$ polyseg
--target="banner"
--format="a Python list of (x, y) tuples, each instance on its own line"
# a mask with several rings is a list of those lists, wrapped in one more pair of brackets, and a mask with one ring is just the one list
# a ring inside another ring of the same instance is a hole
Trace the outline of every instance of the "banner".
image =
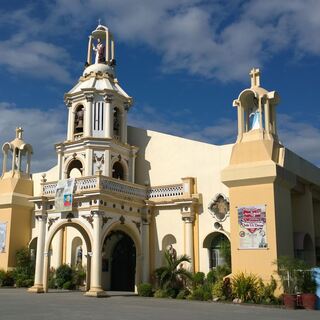
[(73, 196), (73, 192), (75, 183), (75, 179), (73, 178), (69, 178), (71, 179), (67, 179), (58, 181), (56, 188), (55, 199), (55, 210), (60, 212), (71, 211), (72, 211)]
[(268, 247), (267, 241), (266, 218), (266, 205), (255, 205), (257, 206), (239, 207), (238, 210), (239, 240), (239, 249), (259, 249)]
[(7, 224), (6, 222), (4, 223), (0, 223), (0, 253), (1, 253), (5, 252), (6, 242), (6, 232)]

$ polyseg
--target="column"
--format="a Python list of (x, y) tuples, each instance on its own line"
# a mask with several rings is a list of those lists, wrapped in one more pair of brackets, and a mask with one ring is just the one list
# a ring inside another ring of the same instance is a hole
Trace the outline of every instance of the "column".
[(58, 247), (57, 256), (57, 266), (60, 266), (62, 264), (63, 246), (63, 234), (64, 230), (62, 229), (60, 229), (57, 233), (55, 237), (57, 237), (57, 249)]
[(110, 36), (109, 31), (106, 31), (106, 44), (105, 48), (106, 52), (106, 62), (108, 63), (110, 59)]
[(2, 175), (6, 172), (7, 166), (8, 151), (4, 151), (3, 154), (3, 164)]
[(85, 137), (92, 136), (92, 122), (91, 118), (92, 112), (92, 108), (93, 98), (94, 98), (93, 94), (89, 94), (91, 95), (86, 95), (86, 98), (87, 102), (85, 107), (84, 118), (84, 135)]
[(110, 151), (108, 148), (106, 151), (105, 149), (104, 156), (104, 175), (109, 177), (112, 176), (111, 169), (111, 158)]
[(269, 100), (267, 99), (266, 98), (264, 106), (265, 118), (265, 128), (267, 136), (269, 137), (270, 133), (270, 109)]
[(35, 276), (34, 285), (27, 291), (37, 293), (43, 293), (44, 291), (43, 282), (44, 260), (44, 256), (45, 238), (47, 215), (43, 213), (42, 215), (37, 215), (36, 218), (38, 222), (38, 227), (39, 233), (37, 243), (37, 253), (36, 257)]
[(101, 223), (103, 212), (99, 211), (92, 211), (91, 213), (93, 217), (93, 242), (92, 247), (91, 270), (91, 282), (90, 280), (91, 285), (90, 289), (85, 295), (98, 297), (99, 296), (104, 296), (107, 294), (103, 290), (101, 284), (102, 253), (101, 238)]
[(262, 113), (263, 113), (262, 106), (262, 98), (260, 95), (258, 99), (259, 116), (259, 123), (260, 131), (263, 130), (263, 124), (264, 126), (262, 119), (263, 118)]
[(113, 135), (113, 116), (112, 99), (112, 95), (108, 95), (108, 94), (104, 96), (105, 106), (105, 111), (106, 109), (105, 116), (105, 126), (104, 124), (105, 130), (105, 138), (107, 138), (112, 139)]
[(128, 142), (127, 141), (127, 108), (125, 107), (123, 111), (121, 113), (121, 141), (124, 143)]
[(149, 238), (149, 227), (150, 223), (148, 218), (143, 218), (142, 221), (142, 240), (143, 260), (143, 270), (142, 281), (145, 282), (149, 282), (150, 280), (150, 266), (149, 243), (150, 239)]
[(68, 103), (68, 128), (67, 139), (68, 141), (72, 141), (73, 140), (74, 128), (75, 113), (73, 111), (71, 105), (71, 103)]
[(27, 158), (26, 173), (29, 175), (31, 172), (31, 151), (29, 150), (28, 149)]
[(190, 212), (186, 213), (188, 214), (183, 213), (183, 218), (182, 218), (185, 224), (185, 254), (189, 256), (191, 259), (190, 267), (190, 271), (193, 272), (194, 270), (194, 258), (193, 241), (194, 243), (193, 234), (193, 223), (194, 219)]
[(87, 61), (88, 65), (91, 65), (92, 61), (92, 37), (90, 34), (89, 38), (88, 47), (87, 57)]

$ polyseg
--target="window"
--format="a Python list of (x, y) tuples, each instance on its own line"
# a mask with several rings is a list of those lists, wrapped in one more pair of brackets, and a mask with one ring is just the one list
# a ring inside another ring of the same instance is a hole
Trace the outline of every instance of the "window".
[(124, 169), (122, 165), (119, 161), (118, 161), (114, 163), (112, 170), (112, 177), (117, 179), (124, 180)]

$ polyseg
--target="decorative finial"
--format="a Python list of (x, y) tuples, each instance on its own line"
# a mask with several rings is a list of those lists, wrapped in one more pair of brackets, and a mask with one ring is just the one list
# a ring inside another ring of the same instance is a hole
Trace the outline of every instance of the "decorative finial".
[(251, 87), (258, 86), (259, 88), (260, 84), (260, 72), (259, 68), (252, 68), (252, 69), (249, 74), (251, 78)]
[(18, 139), (22, 139), (22, 135), (24, 130), (23, 131), (22, 127), (17, 127), (16, 130), (16, 138)]
[(44, 173), (40, 176), (42, 176), (41, 183), (45, 183), (47, 181), (46, 177), (46, 173)]
[(101, 19), (99, 17), (98, 21), (98, 25), (101, 25)]

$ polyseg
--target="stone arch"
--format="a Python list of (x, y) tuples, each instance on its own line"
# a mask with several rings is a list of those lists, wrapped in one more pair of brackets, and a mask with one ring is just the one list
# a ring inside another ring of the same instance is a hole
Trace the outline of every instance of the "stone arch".
[(315, 252), (314, 243), (309, 233), (301, 232), (297, 232), (295, 233), (294, 234), (294, 246), (295, 254), (296, 258), (303, 260), (307, 263), (311, 265), (315, 264)]
[(48, 234), (46, 239), (44, 251), (45, 252), (44, 275), (43, 277), (44, 281), (44, 289), (46, 293), (48, 290), (48, 280), (50, 264), (50, 257), (49, 253), (53, 238), (57, 233), (60, 230), (65, 227), (73, 227), (79, 231), (83, 238), (85, 242), (87, 249), (88, 254), (87, 257), (87, 263), (86, 286), (86, 291), (90, 290), (90, 284), (91, 262), (91, 257), (89, 253), (93, 252), (92, 251), (92, 247), (93, 241), (92, 236), (90, 232), (84, 224), (79, 221), (76, 220), (72, 221), (62, 221), (56, 224), (56, 226), (52, 228)]
[(209, 270), (218, 266), (226, 264), (231, 268), (231, 247), (230, 240), (227, 234), (223, 232), (212, 232), (206, 236), (203, 242), (203, 248), (207, 249), (208, 254)]
[[(127, 162), (120, 157), (122, 156), (118, 156), (113, 159), (111, 163), (112, 172), (112, 176), (113, 178), (127, 181), (128, 179), (129, 174), (129, 170)], [(118, 171), (115, 170), (119, 169), (120, 170)], [(114, 167), (117, 166), (118, 166), (118, 168)], [(121, 171), (123, 171), (120, 173), (118, 172)], [(120, 168), (119, 166), (121, 166), (121, 170)]]
[[(137, 285), (141, 282), (142, 268), (141, 258), (142, 252), (142, 245), (140, 237), (135, 230), (135, 226), (127, 224), (123, 224), (119, 221), (120, 222), (115, 222), (105, 229), (101, 238), (102, 242), (101, 246), (103, 251), (102, 256), (103, 261), (102, 262), (102, 269), (105, 270), (105, 274), (102, 274), (102, 285), (104, 289), (110, 290), (111, 286), (110, 287), (111, 281), (111, 262), (112, 264), (111, 258), (112, 248), (106, 248), (106, 241), (109, 235), (113, 233), (120, 232), (125, 234), (132, 239), (136, 250), (135, 255), (135, 264), (134, 287), (135, 292), (137, 289)], [(106, 272), (106, 266), (109, 269)], [(104, 259), (109, 261), (104, 261)], [(105, 267), (105, 262), (107, 264)]]
[(66, 171), (66, 178), (75, 177), (73, 178), (81, 177), (83, 173), (84, 167), (84, 165), (82, 159), (78, 158), (73, 158), (67, 162), (65, 173)]

